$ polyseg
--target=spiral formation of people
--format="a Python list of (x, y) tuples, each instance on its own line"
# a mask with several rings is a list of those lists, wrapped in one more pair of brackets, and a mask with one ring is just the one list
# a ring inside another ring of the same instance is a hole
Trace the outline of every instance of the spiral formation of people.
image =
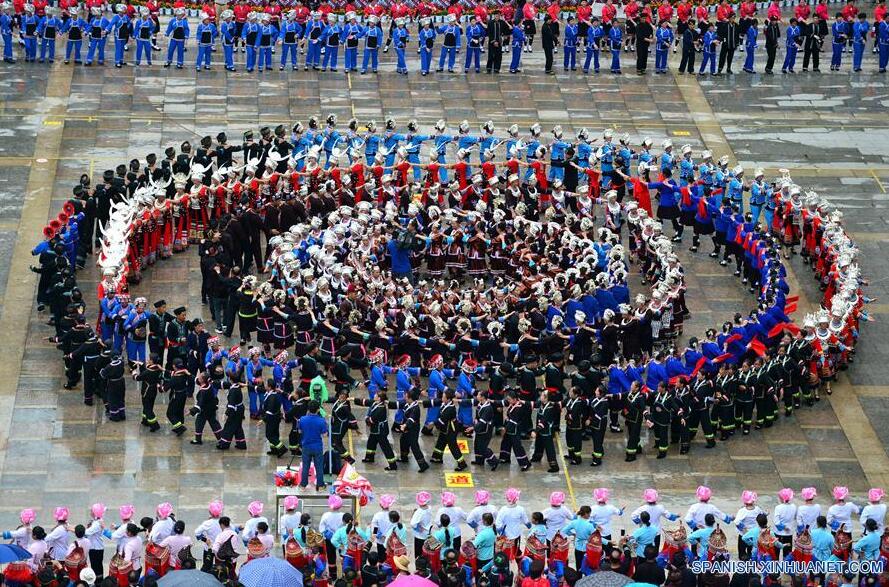
[[(340, 121), (333, 115), (246, 132), (235, 145), (224, 132), (106, 169), (97, 183), (85, 173), (35, 249), (38, 309), (49, 313), (67, 382), (107, 427), (137, 416), (145, 434), (171, 434), (189, 441), (184, 451), (247, 450), (246, 424), (262, 424), (270, 458), (302, 462), (276, 472), (275, 485), (296, 489), (265, 517), (262, 500), (250, 502), (246, 523), (236, 525), (215, 499), (208, 520), (192, 530), (167, 501), (139, 520), (132, 505), (120, 506), (120, 524), (105, 523), (106, 505), (94, 503), (84, 524), (62, 504), (44, 530), (33, 508), (21, 512), (21, 526), (4, 534), (29, 554), (6, 569), (5, 584), (163, 584), (180, 570), (202, 568), (226, 585), (264, 585), (258, 561), (280, 556), (302, 576), (279, 584), (383, 585), (415, 575), (443, 586), (573, 585), (584, 577), (669, 585), (729, 584), (727, 572), (691, 570), (691, 565), (729, 560), (726, 531), (738, 533), (737, 561), (845, 562), (833, 571), (735, 573), (735, 578), (777, 585), (788, 575), (795, 581), (849, 583), (850, 564), (885, 561), (883, 490), (872, 488), (862, 509), (840, 485), (823, 516), (814, 487), (782, 491), (771, 515), (745, 490), (738, 515), (729, 516), (710, 503), (711, 489), (702, 485), (683, 520), (658, 503), (658, 492), (649, 488), (629, 518), (639, 528), (619, 537), (611, 519), (626, 514), (603, 486), (592, 492), (593, 504), (568, 509), (564, 492), (552, 492), (549, 504), (521, 505), (519, 488), (509, 488), (499, 509), (483, 489), (467, 514), (447, 490), (434, 517), (428, 490), (419, 492), (397, 512), (394, 493), (373, 497), (381, 509), (368, 524), (344, 504), (344, 474), (377, 468), (417, 475), (436, 469), (507, 468), (558, 473), (564, 468), (702, 452), (773, 426), (831, 394), (832, 380), (854, 362), (860, 322), (870, 320), (857, 248), (844, 228), (843, 215), (825, 198), (796, 184), (786, 168), (773, 176), (671, 141), (581, 129), (569, 138), (560, 126), (451, 126), (443, 119), (427, 130), (412, 121)], [(707, 258), (749, 292), (749, 306), (701, 333), (684, 332), (687, 292), (680, 254)], [(199, 254), (203, 313), (181, 305), (174, 292), (153, 301), (139, 295), (141, 279), (176, 254)], [(800, 256), (824, 292), (818, 308), (794, 321), (799, 299), (789, 288), (785, 263)], [(95, 293), (78, 288), (77, 273), (89, 263), (98, 265), (102, 278)], [(328, 501), (323, 516), (309, 514), (311, 486)], [(862, 580), (883, 582), (882, 568), (858, 567)], [(622, 439), (623, 455), (605, 453), (608, 434)], [(128, 413), (126, 397), (141, 396), (141, 414)], [(104, 564), (105, 540), (117, 545), (109, 568)], [(435, 438), (431, 454), (421, 447), (423, 435)]]

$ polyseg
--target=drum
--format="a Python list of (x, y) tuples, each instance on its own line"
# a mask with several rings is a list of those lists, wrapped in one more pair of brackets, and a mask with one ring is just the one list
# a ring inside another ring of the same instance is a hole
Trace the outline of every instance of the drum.
[(708, 551), (707, 556), (709, 561), (718, 560), (722, 560), (727, 553), (727, 538), (723, 530), (718, 525), (711, 535), (708, 544)]
[(442, 545), (438, 540), (431, 536), (424, 542), (422, 549), (422, 553), (429, 563), (430, 569), (433, 573), (437, 573), (441, 567), (441, 551)]
[(160, 546), (157, 544), (149, 542), (145, 549), (144, 561), (145, 573), (150, 569), (154, 570), (160, 577), (164, 576), (169, 569), (170, 557), (170, 553), (169, 548)]
[(524, 553), (524, 557), (530, 558), (533, 560), (545, 560), (547, 551), (546, 544), (540, 540), (537, 536), (531, 534), (526, 541)]
[(560, 561), (567, 564), (570, 551), (570, 544), (567, 538), (558, 531), (550, 542), (550, 557), (552, 561)]
[(323, 549), (325, 546), (325, 542), (324, 538), (322, 534), (312, 529), (309, 529), (306, 536), (306, 545), (312, 549), (319, 548)]
[(125, 560), (123, 556), (118, 553), (113, 556), (109, 564), (109, 576), (117, 580), (119, 587), (129, 587), (129, 574), (133, 569), (132, 562)]
[(473, 577), (478, 573), (478, 563), (477, 550), (475, 546), (472, 542), (467, 540), (461, 543), (460, 551), (458, 561), (460, 566), (467, 566), (471, 569)]
[(764, 559), (767, 555), (770, 560), (778, 560), (778, 546), (779, 542), (772, 534), (770, 529), (766, 528), (766, 529), (761, 530), (757, 540), (757, 554)]
[(834, 545), (832, 551), (833, 555), (839, 559), (845, 561), (849, 560), (852, 547), (852, 538), (851, 533), (845, 531), (845, 525), (834, 533)]
[(587, 542), (585, 550), (585, 562), (588, 568), (592, 570), (598, 570), (601, 563), (603, 552), (601, 533), (597, 528), (590, 536)]
[(308, 558), (307, 554), (301, 545), (293, 538), (289, 538), (285, 544), (284, 547), (285, 560), (296, 568), (302, 570), (308, 565)]
[(407, 555), (407, 548), (394, 531), (390, 533), (390, 534), (385, 543), (386, 563), (394, 572), (395, 568), (394, 559), (398, 556)]
[(269, 550), (258, 537), (252, 537), (247, 544), (247, 560), (248, 562), (255, 559), (264, 558), (269, 556)]
[(13, 583), (30, 584), (34, 578), (34, 573), (26, 561), (18, 561), (7, 564), (4, 575), (6, 581), (11, 584)]
[(362, 566), (363, 552), (367, 542), (356, 532), (354, 531), (347, 536), (347, 544), (345, 556), (343, 563), (343, 569), (352, 568), (359, 574)]
[[(802, 533), (798, 536), (794, 542), (794, 547), (792, 553), (794, 561), (803, 562), (807, 563), (813, 561), (813, 542), (808, 528), (805, 528)], [(882, 539), (886, 539), (886, 533)], [(882, 542), (881, 544), (881, 551), (882, 549)]]
[(70, 580), (75, 582), (79, 580), (81, 570), (87, 567), (86, 556), (84, 550), (78, 546), (73, 549), (64, 560), (64, 566), (69, 579)]

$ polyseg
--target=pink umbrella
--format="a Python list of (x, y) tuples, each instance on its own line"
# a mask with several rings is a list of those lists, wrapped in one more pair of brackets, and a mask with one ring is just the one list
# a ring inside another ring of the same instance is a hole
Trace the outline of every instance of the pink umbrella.
[(390, 587), (437, 587), (435, 583), (425, 578), (415, 575), (400, 575), (390, 585)]

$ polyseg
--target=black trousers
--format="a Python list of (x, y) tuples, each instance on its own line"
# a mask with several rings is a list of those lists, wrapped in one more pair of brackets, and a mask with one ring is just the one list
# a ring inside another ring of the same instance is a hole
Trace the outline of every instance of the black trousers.
[(606, 430), (605, 422), (601, 422), (598, 428), (593, 429), (592, 434), (593, 447), (592, 454), (593, 459), (601, 459), (604, 455), (604, 441)]
[(415, 560), (423, 556), (422, 550), (425, 542), (425, 538), (420, 538), (414, 537), (414, 550)]
[(487, 72), (499, 73), (501, 68), (503, 51), (501, 44), (498, 43), (497, 45), (489, 44), (488, 51), (486, 68)]
[(331, 445), (334, 450), (344, 459), (351, 456), (344, 442), (345, 434), (335, 433), (331, 433)]
[(624, 407), (625, 399), (623, 394), (612, 394), (608, 396), (610, 428), (620, 428), (619, 416)]
[(684, 43), (682, 47), (682, 53), (679, 68), (679, 73), (685, 72), (694, 73), (695, 69), (695, 65), (696, 51), (693, 44), (686, 44)]
[(91, 405), (97, 392), (99, 378), (98, 371), (95, 367), (96, 359), (84, 360), (83, 370), (84, 386), (84, 402)]
[(159, 358), (163, 359), (164, 347), (164, 341), (163, 337), (148, 336), (149, 350), (150, 354), (157, 354)]
[(583, 429), (566, 428), (566, 443), (569, 457), (573, 460), (578, 460), (582, 458)]
[(670, 424), (658, 424), (656, 423), (653, 428), (655, 439), (655, 443), (657, 448), (660, 453), (666, 453), (669, 447), (669, 438)]
[(233, 441), (238, 448), (246, 448), (246, 439), (243, 427), (243, 416), (239, 415), (231, 418), (227, 418), (224, 425), (218, 445), (222, 448), (228, 448)]
[(167, 418), (174, 430), (184, 428), (184, 414), (186, 399), (186, 392), (172, 392), (170, 398), (166, 413)]
[(807, 44), (804, 51), (803, 64), (803, 69), (808, 69), (811, 58), (812, 66), (815, 69), (819, 69), (820, 55), (820, 50), (816, 47), (814, 42)]
[[(291, 450), (292, 454), (299, 454), (301, 451), (301, 435), (298, 426), (298, 422), (294, 422), (288, 436), (288, 448)], [(331, 434), (332, 445), (337, 452), (342, 455), (337, 449), (334, 438), (335, 435)], [(341, 438), (339, 442), (342, 442)]]
[(553, 48), (551, 47), (544, 46), (543, 50), (545, 55), (545, 71), (548, 72), (552, 71), (553, 65)]
[(423, 453), (419, 444), (419, 428), (415, 429), (408, 429), (402, 434), (399, 440), (400, 455), (403, 461), (407, 461), (409, 454), (413, 454), (418, 465), (422, 466), (426, 462), (424, 453)]
[(555, 447), (553, 435), (549, 434), (544, 435), (538, 434), (535, 439), (535, 446), (532, 460), (536, 461), (542, 459), (545, 452), (547, 460), (550, 464), (557, 464)]
[(142, 421), (147, 424), (151, 425), (157, 422), (157, 418), (154, 410), (157, 394), (157, 388), (154, 386), (149, 386), (142, 395)]
[(476, 434), (474, 438), (473, 451), (474, 449), (474, 464), (481, 464), (485, 462), (493, 463), (497, 458), (490, 447), (490, 443), (492, 439), (493, 433), (489, 432), (484, 434)]
[(266, 415), (264, 419), (265, 425), (265, 435), (271, 449), (280, 449), (283, 445), (280, 439), (280, 430), (281, 416), (270, 416)]
[(325, 539), (325, 548), (327, 556), (328, 570), (330, 579), (336, 579), (338, 575), (337, 570), (337, 552), (336, 548), (329, 539)]
[(691, 437), (693, 438), (697, 430), (697, 426), (699, 425), (705, 439), (709, 441), (714, 438), (714, 428), (709, 409), (700, 409), (693, 412), (693, 421), (694, 425), (690, 424)]
[(767, 55), (767, 59), (765, 67), (765, 72), (772, 72), (776, 58), (777, 46), (771, 46), (767, 45), (766, 48)]
[(752, 552), (752, 546), (745, 543), (742, 536), (739, 535), (737, 541), (738, 555), (743, 561), (745, 554), (749, 557)]
[(75, 385), (81, 380), (81, 372), (83, 365), (83, 359), (65, 359), (67, 383), (71, 386)]
[(689, 429), (689, 423), (687, 419), (683, 425), (681, 419), (677, 418), (673, 420), (673, 428), (670, 433), (676, 435), (674, 440), (678, 439), (680, 446), (680, 450), (684, 452), (688, 451), (690, 447), (691, 437), (691, 433)]
[(636, 68), (638, 72), (646, 72), (650, 43), (638, 42), (636, 46)]
[(387, 433), (386, 435), (372, 433), (368, 436), (367, 445), (367, 453), (366, 458), (374, 459), (377, 448), (378, 446), (384, 456), (390, 463), (395, 461), (395, 455)]
[(520, 435), (516, 434), (509, 434), (507, 433), (502, 436), (499, 459), (503, 462), (509, 462), (511, 455), (515, 454), (516, 458), (520, 465), (524, 466), (529, 463), (527, 453), (522, 445)]
[(457, 443), (457, 434), (453, 429), (448, 431), (440, 431), (437, 439), (431, 460), (434, 462), (439, 462), (443, 459), (444, 450), (447, 448), (458, 463), (462, 463), (464, 459), (461, 451)]
[(103, 564), (104, 554), (104, 550), (100, 549), (91, 549), (88, 551), (89, 563), (90, 567), (96, 575), (97, 579), (104, 576)]
[(640, 443), (642, 422), (641, 421), (634, 422), (626, 421), (627, 433), (627, 447), (626, 451), (628, 455), (634, 455), (641, 451), (641, 441)]
[[(754, 404), (752, 400), (750, 401), (736, 401), (736, 422), (743, 427), (744, 430), (749, 430), (752, 424)], [(740, 418), (740, 422), (737, 422), (739, 420), (738, 415)]]
[(724, 43), (721, 46), (718, 67), (718, 71), (721, 72), (727, 67), (728, 71), (731, 71), (735, 51), (735, 47), (730, 47)]
[(206, 414), (202, 411), (196, 415), (195, 424), (195, 439), (201, 439), (205, 425), (209, 424), (211, 431), (218, 440), (220, 438), (221, 430), (221, 426), (215, 414)]

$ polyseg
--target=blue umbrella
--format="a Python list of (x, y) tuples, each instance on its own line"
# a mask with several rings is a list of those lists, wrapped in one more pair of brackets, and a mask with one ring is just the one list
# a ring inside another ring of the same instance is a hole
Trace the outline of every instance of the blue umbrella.
[(169, 572), (163, 577), (159, 579), (157, 584), (162, 587), (223, 587), (221, 583), (213, 575), (194, 569), (192, 570), (177, 570)]
[(14, 562), (30, 559), (32, 556), (30, 552), (20, 546), (13, 544), (0, 544), (0, 564), (4, 564)]
[(246, 587), (302, 587), (303, 583), (302, 574), (290, 564), (284, 560), (272, 557), (267, 557), (252, 560), (240, 568), (238, 580)]

